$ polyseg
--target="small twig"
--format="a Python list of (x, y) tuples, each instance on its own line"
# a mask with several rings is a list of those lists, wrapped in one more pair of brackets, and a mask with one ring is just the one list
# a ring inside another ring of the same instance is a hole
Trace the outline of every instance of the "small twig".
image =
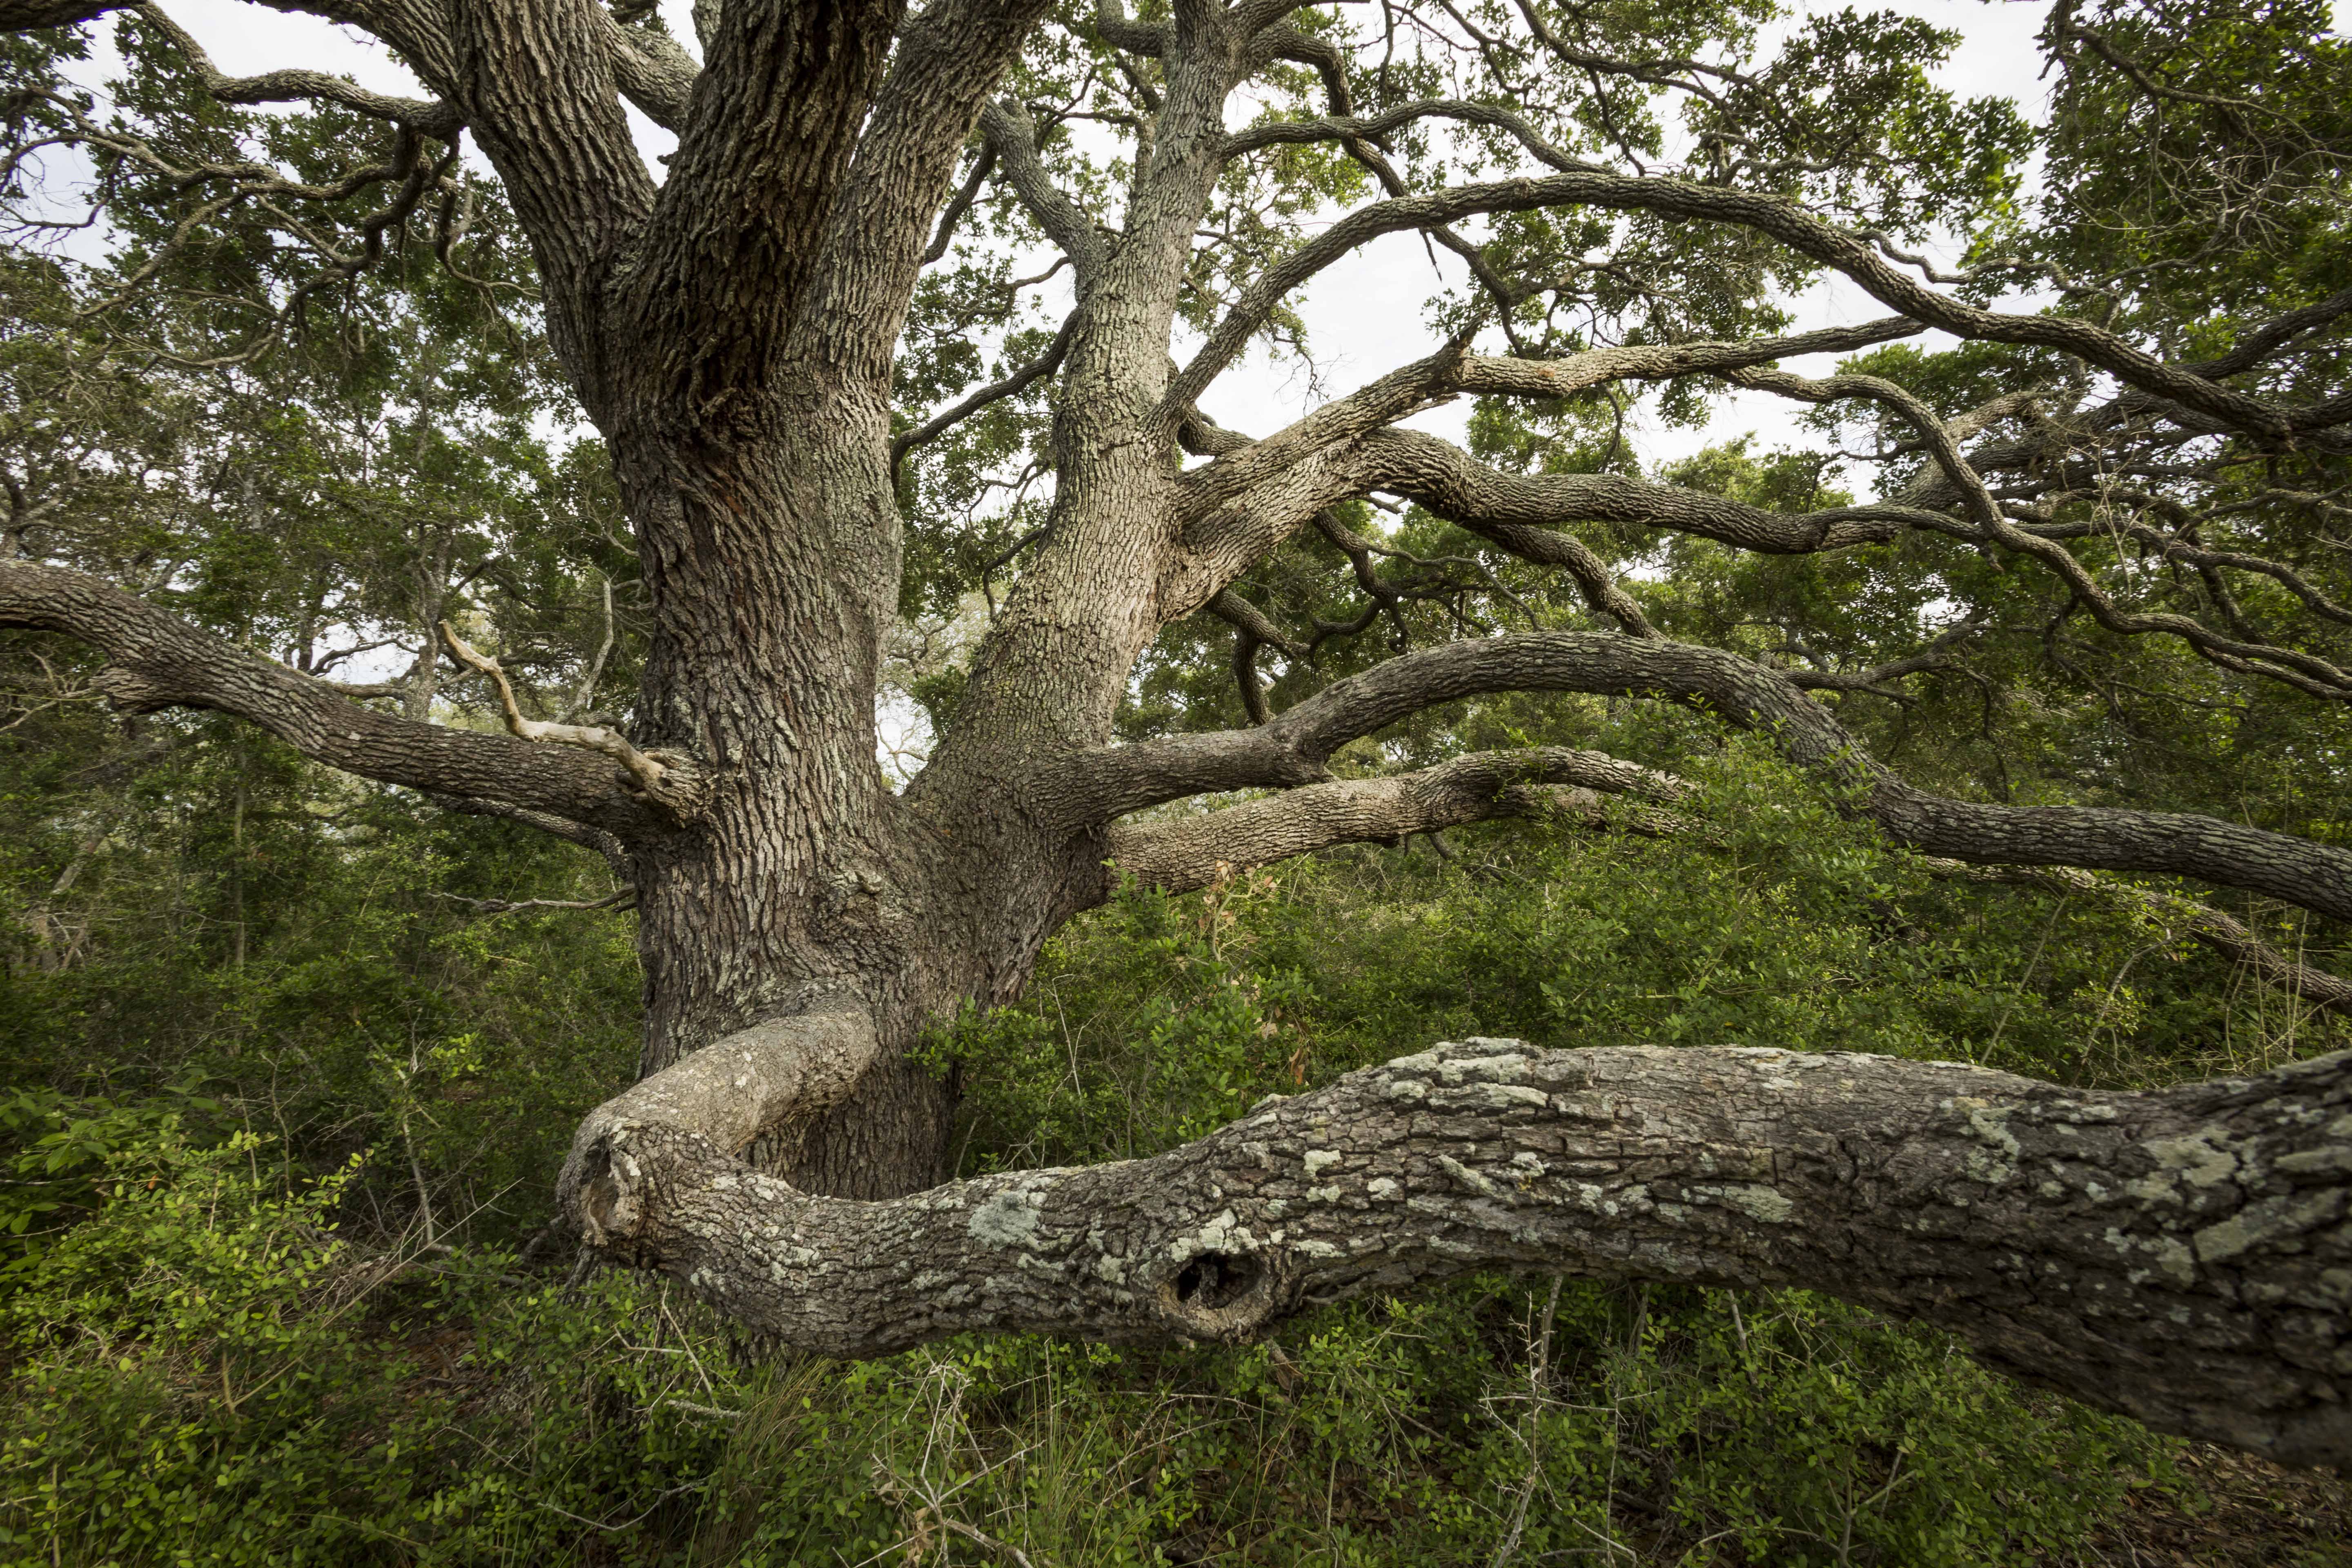
[(498, 661), (473, 649), (444, 619), (437, 626), (453, 655), (464, 665), (492, 679), (498, 690), (508, 730), (521, 739), (579, 746), (608, 755), (625, 766), (646, 794), (659, 795), (666, 770), (661, 764), (636, 749), (616, 732), (599, 726), (581, 726), (529, 720), (521, 714), (510, 686)]
[(467, 905), (480, 914), (494, 915), (540, 909), (583, 910), (634, 908), (636, 893), (635, 887), (625, 887), (602, 899), (592, 900), (509, 900), (477, 899), (436, 890), (432, 896)]

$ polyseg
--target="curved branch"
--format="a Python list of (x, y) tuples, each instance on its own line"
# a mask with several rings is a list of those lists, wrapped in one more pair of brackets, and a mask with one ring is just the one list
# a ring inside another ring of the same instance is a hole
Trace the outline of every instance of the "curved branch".
[[(1570, 816), (1596, 827), (1616, 822), (1600, 805), (1601, 794), (1629, 794), (1672, 801), (1685, 793), (1679, 782), (1603, 753), (1554, 747), (1475, 753), (1410, 773), (1365, 779), (1334, 780), (1191, 817), (1114, 825), (1108, 835), (1108, 858), (1114, 868), (1171, 893), (1210, 886), (1223, 876), (1349, 843), (1399, 842), (1411, 835), (1504, 817)], [(1674, 824), (1634, 816), (1623, 825), (1665, 832)]]
[(1464, 360), (1457, 385), (1473, 394), (1558, 398), (1620, 380), (1660, 380), (1765, 365), (1781, 359), (1826, 353), (1845, 353), (1916, 335), (1927, 329), (1917, 321), (1898, 316), (1851, 326), (1829, 328), (1782, 338), (1728, 342), (1709, 341), (1598, 348), (1554, 361), (1475, 355)]
[(2042, 346), (2069, 353), (2146, 392), (2163, 396), (2244, 433), (2280, 443), (2352, 417), (2352, 409), (2331, 403), (2304, 409), (2284, 408), (2160, 360), (2086, 321), (2063, 317), (2009, 315), (1971, 306), (1928, 288), (1884, 259), (1867, 242), (1781, 198), (1667, 178), (1627, 176), (1595, 168), (1441, 191), (1385, 201), (1360, 208), (1272, 268), (1248, 289), (1170, 387), (1166, 407), (1176, 411), (1195, 403), (1293, 289), (1356, 248), (1385, 234), (1446, 224), (1475, 215), (1581, 205), (1734, 225), (1763, 233), (1801, 256), (1843, 273), (1902, 316), (1968, 339)]
[(498, 661), (478, 652), (443, 620), (436, 626), (454, 657), (470, 668), (491, 678), (499, 699), (502, 716), (509, 732), (523, 740), (574, 746), (607, 756), (625, 769), (647, 800), (667, 801), (678, 795), (682, 780), (672, 780), (664, 761), (640, 752), (617, 731), (602, 727), (533, 721), (522, 716), (510, 685)]
[(148, 2), (133, 6), (146, 22), (169, 37), (192, 67), (207, 93), (224, 104), (247, 105), (302, 100), (334, 103), (446, 141), (455, 136), (464, 124), (457, 109), (451, 103), (397, 98), (371, 91), (348, 79), (312, 70), (285, 69), (248, 78), (232, 78), (220, 71), (199, 43), (157, 5)]
[(2190, 617), (2168, 612), (2128, 612), (2121, 608), (2062, 543), (2021, 530), (2011, 522), (1959, 448), (1954, 436), (1917, 397), (1895, 384), (1875, 376), (1843, 374), (1815, 381), (1778, 370), (1748, 369), (1720, 372), (1727, 381), (1816, 405), (1856, 397), (1879, 402), (1911, 426), (1950, 487), (1958, 494), (1969, 523), (1964, 528), (1945, 518), (1923, 524), (1982, 541), (2034, 559), (2057, 576), (2105, 629), (2122, 636), (2161, 634), (2180, 637), (2199, 655), (2227, 668), (2268, 676), (2322, 699), (2352, 700), (2352, 671), (2293, 647), (2221, 636)]
[(1078, 319), (1075, 312), (1063, 324), (1045, 352), (1006, 377), (976, 391), (928, 421), (892, 438), (889, 459), (894, 472), (908, 452), (932, 440), (983, 409), (1007, 398), (1018, 395), (1037, 381), (1055, 373), (1066, 356)]
[(880, 1056), (879, 1041), (870, 1012), (844, 998), (829, 998), (804, 1011), (778, 1017), (719, 1038), (604, 1103), (583, 1119), (556, 1189), (560, 1212), (583, 1218), (592, 1245), (601, 1242), (616, 1221), (588, 1189), (612, 1170), (608, 1151), (633, 1135), (656, 1129), (682, 1133), (733, 1156), (841, 1102)]
[(1787, 677), (1727, 652), (1685, 643), (1589, 632), (1553, 632), (1455, 643), (1398, 657), (1329, 687), (1258, 729), (1168, 738), (1077, 754), (1031, 785), (1040, 806), (1076, 826), (1191, 795), (1323, 782), (1327, 759), (1342, 745), (1429, 707), (1504, 690), (1555, 690), (1666, 698), (1702, 708), (1732, 725), (1766, 733), (1790, 761), (1854, 791), (1849, 809), (1875, 820), (1895, 841), (1928, 853), (1975, 862), (2069, 866), (2179, 875), (2259, 892), (2338, 919), (2352, 919), (2352, 851), (2202, 816), (2086, 806), (2017, 807), (1953, 800), (1914, 788), (1866, 757), (1832, 717)]
[[(1422, 432), (1389, 427), (1271, 464), (1272, 478), (1255, 477), (1235, 498), (1188, 526), (1163, 572), (1157, 604), (1164, 621), (1188, 616), (1300, 527), (1337, 502), (1383, 490), (1399, 494), (1515, 554), (1569, 571), (1591, 606), (1633, 636), (1652, 635), (1641, 611), (1596, 554), (1555, 526), (1571, 521), (1598, 521), (1672, 529), (1767, 553), (1803, 553), (1891, 541), (1911, 527), (1953, 530), (1952, 519), (1919, 508), (1880, 502), (1801, 514), (1769, 511), (1723, 496), (1609, 474), (1513, 474), (1484, 465), (1450, 442)], [(1219, 443), (1230, 460), (1244, 461), (1264, 444)], [(1199, 429), (1189, 416), (1184, 430)]]
[(983, 107), (979, 122), (1009, 187), (1053, 244), (1070, 258), (1081, 295), (1099, 278), (1108, 253), (1092, 218), (1055, 184), (1037, 154), (1034, 122), (1022, 106), (1008, 102), (991, 102)]
[(95, 577), (24, 561), (0, 562), (0, 626), (59, 632), (89, 644), (108, 660), (100, 684), (116, 704), (135, 712), (182, 705), (227, 712), (254, 722), (312, 759), (359, 775), (434, 793), (502, 802), (626, 835), (653, 821), (626, 773), (610, 761), (580, 751), (405, 720), (374, 711), (335, 693), (332, 688), (204, 632)]
[(593, 851), (603, 858), (617, 880), (626, 883), (635, 874), (625, 844), (614, 835), (586, 824), (499, 801), (425, 792), (425, 798), (444, 810), (510, 821)]
[(666, 1116), (614, 1117), (582, 1136), (566, 1194), (594, 1247), (677, 1278), (751, 1330), (823, 1354), (877, 1355), (966, 1331), (1040, 1331), (1127, 1342), (1248, 1340), (1304, 1306), (1492, 1268), (1691, 1284), (1807, 1287), (1955, 1331), (1987, 1364), (2158, 1426), (2307, 1466), (2352, 1460), (2352, 1377), (2344, 1369), (2352, 1246), (2352, 1053), (2264, 1075), (2141, 1094), (2063, 1089), (1957, 1064), (1763, 1049), (1534, 1049), (1518, 1041), (1472, 1039), (1357, 1072), (1155, 1158), (1083, 1168), (1003, 1173), (883, 1203), (813, 1197), (730, 1156), (741, 1117), (709, 1137)]

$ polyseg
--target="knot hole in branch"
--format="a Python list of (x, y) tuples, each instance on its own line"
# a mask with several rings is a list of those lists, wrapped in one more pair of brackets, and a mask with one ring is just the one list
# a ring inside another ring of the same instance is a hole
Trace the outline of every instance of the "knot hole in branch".
[(1276, 1271), (1261, 1258), (1244, 1253), (1208, 1252), (1194, 1256), (1160, 1286), (1161, 1308), (1187, 1337), (1225, 1341), (1244, 1340), (1280, 1315), (1279, 1285)]

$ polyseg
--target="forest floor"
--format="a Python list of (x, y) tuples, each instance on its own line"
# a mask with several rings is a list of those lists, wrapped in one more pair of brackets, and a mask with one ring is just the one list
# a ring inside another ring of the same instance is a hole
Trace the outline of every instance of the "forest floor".
[(2286, 1470), (2253, 1458), (2205, 1445), (2193, 1445), (2179, 1459), (2182, 1475), (2204, 1493), (2208, 1507), (2192, 1510), (2179, 1495), (2152, 1487), (2127, 1498), (2127, 1515), (2087, 1544), (2078, 1561), (2122, 1568), (2352, 1568), (2352, 1484), (2328, 1471)]

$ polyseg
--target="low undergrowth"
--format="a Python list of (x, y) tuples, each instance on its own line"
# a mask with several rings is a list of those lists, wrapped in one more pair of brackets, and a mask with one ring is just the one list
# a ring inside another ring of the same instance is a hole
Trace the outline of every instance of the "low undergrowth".
[(568, 1289), (492, 1248), (362, 1248), (337, 1234), (349, 1171), (287, 1189), (245, 1134), (205, 1150), (169, 1134), (110, 1161), (104, 1207), (21, 1267), (6, 1310), (12, 1357), (0, 1548), (11, 1562), (85, 1563), (877, 1563), (1486, 1564), (1500, 1561), (1941, 1564), (2033, 1560), (2087, 1535), (2129, 1488), (2167, 1481), (2166, 1448), (2123, 1423), (2032, 1397), (1972, 1366), (1945, 1342), (1796, 1291), (1753, 1295), (1478, 1278), (1415, 1300), (1360, 1302), (1292, 1323), (1272, 1342), (1244, 1349), (1132, 1351), (1029, 1339), (960, 1341), (863, 1366), (777, 1358), (735, 1343), (662, 1287), (609, 1274)]
[[(956, 1341), (866, 1365), (801, 1360), (736, 1342), (671, 1287), (614, 1273), (580, 1276), (530, 1246), (560, 1131), (611, 1076), (603, 1057), (546, 1055), (527, 1125), (504, 1110), (501, 1061), (563, 1017), (563, 939), (523, 921), (420, 943), (380, 900), (362, 929), (315, 919), (345, 965), (399, 995), (396, 936), (443, 978), (396, 1047), (364, 996), (348, 1011), (376, 1033), (320, 1121), (289, 1119), (299, 1088), (257, 1088), (258, 1047), (180, 1052), (152, 1089), (30, 1088), (0, 1105), (10, 1180), (0, 1190), (0, 1563), (35, 1564), (907, 1564), (1917, 1565), (2135, 1562), (2141, 1520), (2194, 1521), (2217, 1491), (2174, 1443), (1983, 1373), (1943, 1337), (1799, 1291), (1738, 1293), (1481, 1275), (1403, 1300), (1362, 1300), (1299, 1319), (1254, 1348), (1125, 1349), (1025, 1339)], [(1132, 889), (1056, 940), (1021, 1005), (945, 1024), (926, 1048), (965, 1082), (964, 1169), (1103, 1160), (1164, 1149), (1278, 1093), (1463, 1033), (1522, 1035), (1546, 1046), (1738, 1043), (1964, 1058), (2057, 1079), (2147, 1082), (2254, 1068), (2345, 1043), (2336, 1027), (2172, 936), (2107, 910), (1934, 879), (1745, 749), (1676, 763), (1711, 779), (1704, 841), (1457, 835), (1442, 847), (1352, 851), (1172, 900)], [(11, 980), (54, 1040), (104, 988), (102, 974)], [(2322, 1531), (2280, 1536), (2270, 1561), (2345, 1563)], [(271, 1018), (265, 953), (239, 977), (241, 1018)], [(316, 998), (321, 961), (293, 955), (300, 997)], [(593, 1050), (625, 1043), (599, 999)]]

